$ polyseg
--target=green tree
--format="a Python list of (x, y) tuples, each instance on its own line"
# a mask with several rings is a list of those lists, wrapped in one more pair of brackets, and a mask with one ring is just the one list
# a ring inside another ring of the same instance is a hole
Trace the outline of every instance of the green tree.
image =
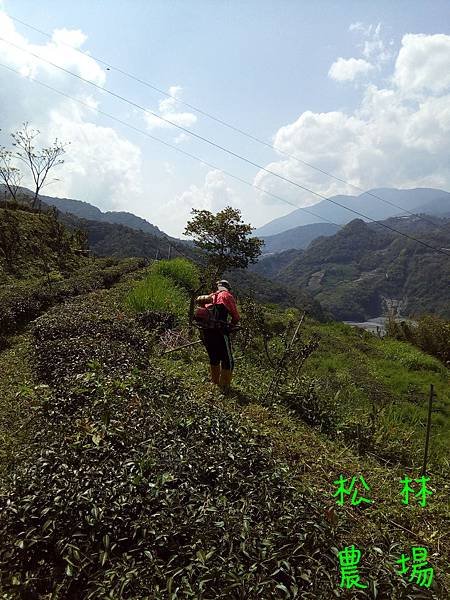
[(257, 238), (250, 237), (254, 228), (242, 221), (240, 209), (227, 207), (215, 215), (207, 210), (192, 209), (193, 218), (187, 223), (184, 234), (193, 238), (196, 246), (206, 252), (209, 264), (215, 268), (219, 277), (227, 270), (238, 268), (246, 268), (249, 263), (254, 263), (260, 254), (264, 241)]

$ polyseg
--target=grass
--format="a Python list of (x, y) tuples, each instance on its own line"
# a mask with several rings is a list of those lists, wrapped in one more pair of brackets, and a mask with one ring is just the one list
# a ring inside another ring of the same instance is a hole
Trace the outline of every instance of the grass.
[(141, 312), (149, 310), (166, 311), (182, 316), (187, 315), (188, 298), (187, 293), (180, 287), (174, 284), (172, 280), (167, 277), (157, 273), (150, 272), (143, 280), (137, 283), (127, 296), (126, 301), (126, 306), (135, 312)]
[(154, 262), (151, 268), (151, 273), (163, 276), (172, 280), (175, 285), (179, 286), (188, 291), (196, 290), (199, 286), (199, 271), (195, 264), (190, 261), (183, 258), (177, 258), (170, 260), (162, 260)]
[(197, 267), (191, 262), (182, 258), (178, 258), (171, 260), (162, 260), (153, 263), (144, 278), (135, 284), (126, 297), (126, 306), (134, 312), (155, 311), (163, 311), (175, 314), (181, 322), (185, 322), (187, 317), (189, 304), (189, 293), (197, 288), (199, 284), (199, 275)]

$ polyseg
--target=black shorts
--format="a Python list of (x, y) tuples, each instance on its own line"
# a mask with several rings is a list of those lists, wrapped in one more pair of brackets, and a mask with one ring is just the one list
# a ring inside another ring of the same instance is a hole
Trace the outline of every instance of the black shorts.
[(210, 364), (214, 366), (221, 364), (222, 369), (233, 370), (234, 366), (234, 362), (232, 354), (232, 350), (230, 338), (228, 334), (216, 329), (206, 329), (202, 331), (202, 340), (208, 353)]

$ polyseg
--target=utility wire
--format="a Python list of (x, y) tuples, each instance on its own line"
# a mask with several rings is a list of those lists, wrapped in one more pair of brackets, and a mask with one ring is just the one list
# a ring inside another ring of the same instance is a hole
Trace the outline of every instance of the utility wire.
[[(100, 90), (120, 99), (133, 106), (151, 114), (185, 132), (249, 164), (297, 187), (315, 195), (327, 201), (381, 226), (388, 230), (420, 244), (425, 247), (450, 257), (450, 254), (425, 242), (374, 219), (358, 211), (347, 207), (336, 201), (325, 197), (325, 196), (272, 171), (206, 138), (168, 120), (121, 96), (85, 79), (78, 75), (45, 59), (8, 41), (6, 42), (26, 52), (83, 81), (92, 85)], [(76, 101), (76, 99), (62, 92), (35, 80), (32, 80)], [(160, 139), (150, 135), (143, 131), (130, 125), (130, 127), (140, 132), (157, 141), (163, 142)], [(18, 71), (0, 63), (4, 67), (21, 75)], [(128, 124), (114, 117), (114, 120), (128, 126)], [(111, 117), (102, 111), (96, 109), (99, 113)], [(6, 41), (1, 36), (0, 41)], [(172, 147), (170, 144), (165, 144)], [(205, 164), (206, 162), (200, 159)], [(88, 104), (84, 103), (90, 108)]]
[[(28, 78), (33, 82), (73, 101), (85, 107), (111, 119), (120, 124), (170, 148), (190, 158), (195, 160), (208, 167), (216, 170), (224, 174), (229, 177), (256, 189), (267, 195), (286, 203), (295, 208), (304, 211), (333, 225), (340, 229), (342, 225), (337, 224), (306, 208), (300, 207), (296, 204), (257, 185), (231, 173), (224, 169), (220, 168), (213, 164), (168, 142), (150, 134), (149, 133), (126, 122), (98, 108), (93, 108), (90, 104), (72, 96), (34, 78)], [(0, 66), (13, 72), (23, 78), (23, 75), (17, 70), (0, 62)]]
[[(412, 216), (416, 216), (420, 219), (436, 227), (440, 227), (440, 225), (427, 218), (422, 215), (415, 213), (380, 196), (371, 191), (366, 191), (358, 185), (354, 184), (281, 149), (274, 145), (230, 123), (225, 121), (198, 107), (182, 100), (149, 82), (142, 79), (91, 54), (89, 54), (64, 42), (58, 42), (83, 55), (93, 59), (105, 66), (110, 70), (112, 69), (122, 75), (172, 99), (178, 103), (185, 106), (214, 121), (256, 142), (274, 150), (280, 154), (296, 161), (331, 178), (379, 200), (391, 206), (400, 210), (402, 215), (405, 212)], [(52, 35), (25, 22), (10, 15), (7, 15), (13, 20), (51, 39)]]

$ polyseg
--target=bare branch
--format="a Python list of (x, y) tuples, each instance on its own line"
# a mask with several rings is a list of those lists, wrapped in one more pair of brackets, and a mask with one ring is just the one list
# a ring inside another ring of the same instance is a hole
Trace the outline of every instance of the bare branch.
[(13, 158), (12, 152), (2, 147), (0, 149), (0, 179), (5, 185), (9, 193), (13, 200), (16, 200), (18, 191), (22, 179), (22, 175), (19, 169), (13, 166), (12, 162)]
[(28, 123), (24, 123), (22, 129), (12, 134), (13, 140), (13, 145), (16, 149), (14, 156), (23, 162), (29, 167), (34, 183), (35, 188), (32, 206), (34, 209), (38, 202), (39, 193), (43, 186), (50, 170), (64, 163), (64, 161), (61, 157), (65, 152), (68, 144), (64, 144), (56, 138), (50, 147), (37, 149), (34, 142), (41, 132), (36, 129), (30, 128)]

